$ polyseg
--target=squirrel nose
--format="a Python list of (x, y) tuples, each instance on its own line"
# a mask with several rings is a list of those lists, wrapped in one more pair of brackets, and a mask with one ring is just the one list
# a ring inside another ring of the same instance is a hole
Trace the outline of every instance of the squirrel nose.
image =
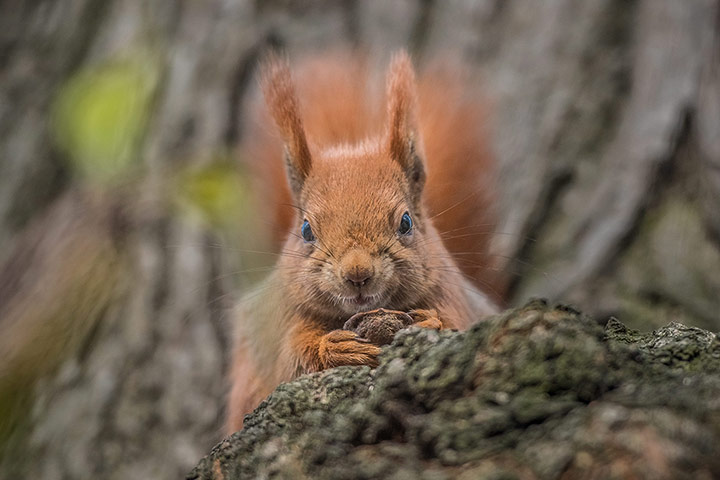
[(354, 286), (359, 287), (365, 285), (371, 278), (374, 274), (374, 269), (372, 263), (372, 259), (369, 254), (360, 250), (355, 250), (348, 253), (343, 259), (341, 267), (341, 271), (343, 278)]
[(356, 265), (351, 269), (345, 272), (344, 276), (346, 280), (355, 286), (358, 287), (365, 285), (372, 276), (371, 268)]

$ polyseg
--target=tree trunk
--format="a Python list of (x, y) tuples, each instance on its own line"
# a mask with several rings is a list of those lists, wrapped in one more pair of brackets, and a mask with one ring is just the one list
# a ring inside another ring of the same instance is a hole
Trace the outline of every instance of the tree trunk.
[[(515, 0), (277, 1), (7, 0), (0, 4), (0, 225), (0, 350), (4, 365), (0, 370), (0, 477), (49, 478), (179, 478), (221, 437), (231, 302), (238, 288), (234, 273), (241, 262), (233, 250), (245, 212), (213, 216), (213, 196), (204, 197), (196, 179), (223, 183), (235, 170), (234, 147), (243, 137), (243, 108), (253, 91), (256, 59), (267, 45), (283, 46), (290, 54), (340, 45), (358, 45), (386, 57), (397, 47), (408, 46), (419, 62), (450, 49), (480, 68), (494, 112), (489, 120), (500, 169), (498, 181), (500, 224), (492, 247), (511, 278), (511, 304), (535, 295), (575, 302), (600, 321), (613, 314), (633, 327), (654, 327), (672, 320), (720, 330), (720, 249), (720, 3), (716, 0), (558, 0), (535, 2)], [(140, 57), (151, 86), (143, 132), (132, 144), (133, 169), (120, 186), (87, 176), (58, 136), (59, 100), (79, 75)], [(199, 189), (205, 215), (186, 214), (181, 200)], [(217, 164), (230, 168), (213, 177)]]

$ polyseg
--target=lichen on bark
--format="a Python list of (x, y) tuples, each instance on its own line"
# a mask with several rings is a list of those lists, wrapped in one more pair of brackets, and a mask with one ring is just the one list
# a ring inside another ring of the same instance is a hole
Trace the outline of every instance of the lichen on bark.
[(632, 331), (613, 318), (605, 328), (571, 308), (534, 301), (523, 307), (492, 317), (463, 332), (410, 329), (399, 332), (391, 346), (384, 350), (379, 367), (374, 372), (365, 367), (343, 367), (301, 377), (281, 386), (246, 419), (245, 428), (224, 440), (189, 474), (189, 479), (283, 478), (709, 478), (720, 475), (716, 449), (720, 436), (720, 341), (714, 333), (673, 323), (648, 335)]

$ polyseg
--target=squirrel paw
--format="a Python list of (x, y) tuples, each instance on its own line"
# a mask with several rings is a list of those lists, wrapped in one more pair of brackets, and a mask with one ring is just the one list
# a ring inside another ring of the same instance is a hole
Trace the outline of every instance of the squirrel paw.
[(318, 351), (321, 362), (324, 368), (329, 368), (346, 365), (367, 365), (374, 368), (378, 365), (377, 357), (380, 352), (380, 347), (373, 344), (351, 331), (345, 330), (334, 330), (321, 337)]
[(437, 311), (433, 309), (424, 310), (425, 309), (412, 310), (407, 313), (413, 320), (411, 326), (439, 330), (443, 328), (443, 324), (439, 318)]

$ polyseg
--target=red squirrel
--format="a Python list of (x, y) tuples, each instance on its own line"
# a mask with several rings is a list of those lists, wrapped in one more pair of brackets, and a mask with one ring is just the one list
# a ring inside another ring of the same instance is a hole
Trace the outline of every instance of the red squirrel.
[(257, 406), (277, 385), (306, 373), (343, 365), (376, 365), (380, 347), (343, 326), (355, 313), (384, 308), (402, 313), (418, 327), (463, 329), (497, 310), (493, 294), (484, 293), (478, 286), (495, 282), (488, 249), (492, 212), (492, 195), (489, 180), (493, 167), (482, 127), (486, 116), (476, 87), (450, 68), (429, 69), (416, 80), (410, 58), (403, 50), (393, 56), (386, 78), (386, 93), (373, 91), (371, 71), (364, 59), (356, 55), (328, 55), (300, 63), (293, 75), (287, 62), (271, 56), (262, 66), (261, 83), (267, 110), (256, 122), (260, 127), (246, 143), (245, 153), (261, 170), (266, 196), (262, 202), (284, 239), (281, 256), (271, 273), (255, 290), (247, 293), (237, 306), (227, 426), (230, 432), (242, 429), (243, 416)]

